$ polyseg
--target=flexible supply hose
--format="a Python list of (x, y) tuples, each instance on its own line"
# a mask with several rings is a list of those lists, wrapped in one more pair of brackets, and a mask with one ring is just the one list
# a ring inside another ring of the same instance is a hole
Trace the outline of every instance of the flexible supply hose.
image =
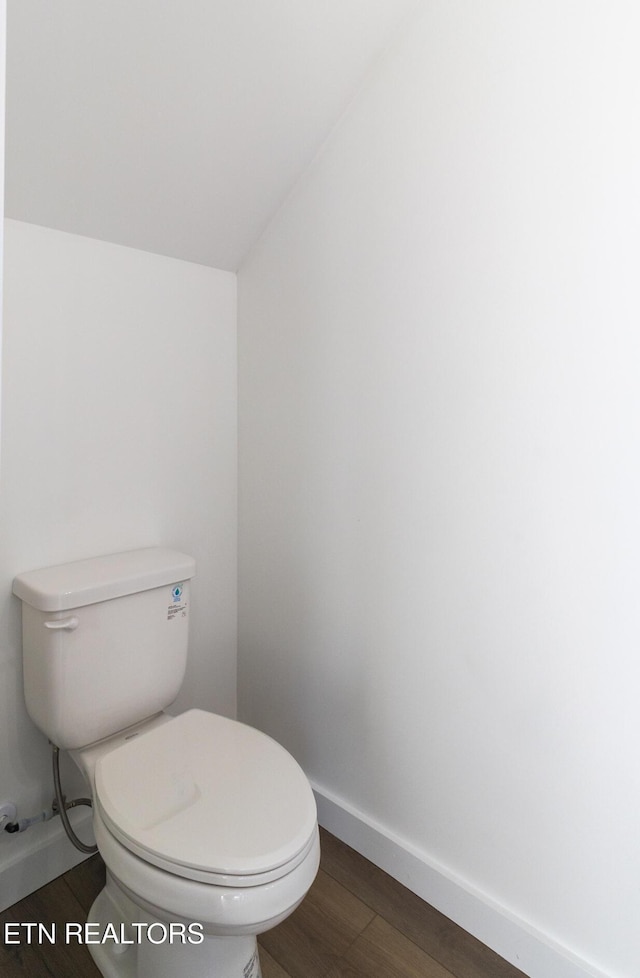
[(91, 854), (98, 851), (97, 845), (88, 845), (82, 842), (74, 832), (67, 814), (67, 809), (82, 805), (92, 807), (92, 801), (88, 798), (80, 798), (70, 802), (65, 802), (62, 792), (60, 777), (59, 762), (59, 749), (56, 745), (52, 745), (53, 775), (56, 801), (59, 813), (66, 833), (69, 839), (76, 848), (84, 853)]

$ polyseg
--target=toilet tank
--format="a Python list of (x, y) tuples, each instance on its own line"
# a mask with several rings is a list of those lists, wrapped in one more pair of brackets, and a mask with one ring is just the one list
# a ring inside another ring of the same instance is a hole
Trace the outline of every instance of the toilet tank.
[(150, 548), (89, 559), (28, 572), (15, 577), (13, 591), (22, 600), (24, 687), (27, 710), (37, 726), (60, 748), (71, 749), (88, 745), (163, 710), (176, 697), (183, 680), (187, 657), (189, 614), (189, 581), (195, 574), (195, 561), (187, 555), (170, 549)]

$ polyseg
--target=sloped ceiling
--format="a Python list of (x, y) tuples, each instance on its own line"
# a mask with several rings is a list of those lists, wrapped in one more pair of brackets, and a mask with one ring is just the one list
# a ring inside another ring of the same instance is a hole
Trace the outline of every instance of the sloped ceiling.
[(8, 217), (235, 271), (410, 12), (417, 0), (8, 0), (6, 196), (4, 209)]

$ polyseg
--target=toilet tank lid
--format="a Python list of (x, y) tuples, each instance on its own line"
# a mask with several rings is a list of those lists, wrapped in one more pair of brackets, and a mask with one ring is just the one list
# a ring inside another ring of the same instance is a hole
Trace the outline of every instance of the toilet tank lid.
[(35, 570), (18, 575), (13, 581), (13, 593), (38, 610), (50, 612), (67, 610), (187, 580), (195, 576), (195, 562), (192, 557), (174, 550), (155, 547), (102, 556)]

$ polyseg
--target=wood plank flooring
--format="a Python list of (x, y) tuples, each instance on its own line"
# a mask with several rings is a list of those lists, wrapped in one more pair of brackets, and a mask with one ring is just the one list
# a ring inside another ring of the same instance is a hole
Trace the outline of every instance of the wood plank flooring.
[[(523, 974), (340, 841), (322, 829), (321, 834), (322, 851), (321, 868), (314, 885), (300, 907), (287, 921), (259, 938), (263, 978), (521, 978)], [(5, 923), (41, 922), (50, 928), (53, 922), (61, 934), (67, 921), (84, 922), (94, 897), (104, 884), (104, 866), (99, 856), (94, 856), (0, 915), (3, 938)], [(75, 943), (25, 943), (23, 934), (22, 943), (13, 945), (0, 940), (0, 976), (8, 978), (101, 978), (85, 946)]]

